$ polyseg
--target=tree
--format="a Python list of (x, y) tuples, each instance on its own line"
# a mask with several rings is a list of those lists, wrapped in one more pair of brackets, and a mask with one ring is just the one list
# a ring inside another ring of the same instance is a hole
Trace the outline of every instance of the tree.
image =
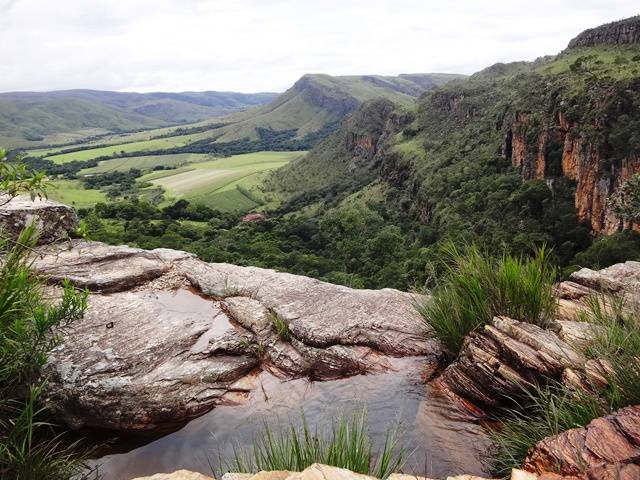
[(623, 220), (633, 222), (640, 222), (640, 174), (635, 174), (623, 183), (619, 191), (611, 197), (610, 202), (616, 215)]

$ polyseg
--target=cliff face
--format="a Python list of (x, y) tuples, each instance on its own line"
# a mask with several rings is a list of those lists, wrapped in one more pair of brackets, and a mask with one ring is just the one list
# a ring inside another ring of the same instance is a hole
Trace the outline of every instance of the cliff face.
[(522, 180), (541, 179), (551, 179), (563, 176), (576, 183), (575, 202), (578, 217), (580, 221), (589, 223), (594, 233), (607, 235), (625, 229), (640, 229), (640, 225), (624, 221), (616, 216), (610, 203), (611, 196), (617, 193), (626, 180), (640, 171), (640, 154), (632, 153), (619, 161), (611, 163), (610, 170), (604, 170), (606, 145), (596, 139), (592, 140), (584, 137), (586, 126), (570, 122), (563, 112), (558, 112), (550, 124), (542, 127), (534, 126), (529, 113), (516, 113), (507, 131), (503, 151), (505, 156), (510, 157), (513, 166), (521, 169)]
[(588, 47), (607, 44), (612, 45), (619, 45), (630, 44), (640, 42), (640, 15), (630, 18), (604, 25), (584, 31), (572, 40), (569, 44), (568, 48)]

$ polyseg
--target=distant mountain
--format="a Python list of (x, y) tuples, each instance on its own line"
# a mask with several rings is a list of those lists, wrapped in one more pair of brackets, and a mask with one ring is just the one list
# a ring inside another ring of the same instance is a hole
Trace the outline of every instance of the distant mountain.
[(465, 77), (457, 74), (427, 73), (425, 74), (406, 74), (395, 77), (375, 75), (343, 76), (333, 76), (322, 74), (308, 74), (299, 79), (292, 87), (269, 103), (260, 107), (229, 117), (230, 125), (221, 128), (218, 132), (217, 142), (226, 142), (248, 138), (252, 140), (259, 138), (259, 128), (277, 131), (295, 130), (295, 138), (303, 138), (308, 135), (324, 136), (322, 132), (336, 127), (345, 116), (355, 110), (365, 101), (380, 98), (386, 98), (400, 105), (410, 105), (424, 92), (451, 80)]
[(137, 130), (176, 124), (188, 123), (241, 111), (267, 103), (278, 95), (274, 93), (249, 94), (215, 91), (172, 93), (156, 92), (147, 94), (88, 90), (67, 90), (48, 92), (20, 92), (0, 93), (0, 144), (6, 147), (26, 146), (41, 143), (62, 143), (101, 133)]

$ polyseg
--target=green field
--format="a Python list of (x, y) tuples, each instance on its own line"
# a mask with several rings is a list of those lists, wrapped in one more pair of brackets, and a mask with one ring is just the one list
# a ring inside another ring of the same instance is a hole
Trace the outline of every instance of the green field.
[[(305, 152), (259, 152), (215, 159), (205, 154), (183, 154), (128, 157), (102, 161), (98, 166), (81, 171), (80, 175), (92, 175), (117, 171), (127, 171), (133, 167), (150, 172), (139, 178), (139, 182), (150, 182), (155, 188), (160, 185), (164, 190), (165, 200), (162, 205), (167, 205), (179, 199), (185, 199), (193, 203), (199, 203), (224, 211), (247, 211), (257, 207), (270, 199), (264, 199), (261, 192), (256, 188), (269, 172), (304, 154)], [(81, 180), (54, 180), (50, 195), (52, 199), (80, 208), (89, 207), (99, 202), (108, 201), (104, 192), (92, 189), (84, 189)], [(150, 171), (158, 165), (179, 167), (171, 170)], [(142, 189), (143, 196), (149, 190)]]
[(166, 203), (170, 203), (178, 199), (183, 198), (195, 203), (199, 203), (225, 211), (240, 210), (247, 210), (259, 204), (254, 197), (246, 192), (256, 187), (261, 181), (265, 172), (281, 167), (290, 161), (300, 156), (305, 152), (258, 152), (191, 164), (175, 170), (153, 172), (142, 177), (140, 181), (149, 181), (155, 185), (160, 186), (165, 190)]
[(118, 171), (127, 171), (133, 168), (137, 168), (141, 170), (150, 170), (158, 166), (180, 167), (190, 163), (198, 162), (202, 162), (208, 159), (208, 155), (202, 154), (186, 153), (182, 154), (155, 155), (132, 157), (126, 157), (101, 161), (98, 166), (81, 170), (78, 174), (83, 175), (106, 173)]
[(48, 196), (52, 199), (77, 208), (91, 207), (97, 203), (106, 201), (106, 196), (101, 190), (92, 190), (84, 189), (80, 180), (55, 180), (51, 182), (52, 187), (48, 188)]

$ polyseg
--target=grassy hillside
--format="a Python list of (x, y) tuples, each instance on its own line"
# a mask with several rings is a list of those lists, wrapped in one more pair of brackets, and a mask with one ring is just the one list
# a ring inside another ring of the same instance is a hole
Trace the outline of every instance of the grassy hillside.
[(53, 144), (79, 140), (85, 137), (113, 132), (147, 129), (167, 125), (193, 122), (244, 110), (270, 101), (276, 94), (267, 93), (251, 94), (219, 92), (151, 93), (146, 94), (83, 90), (67, 90), (69, 91), (0, 93), (0, 142), (9, 148), (26, 147), (39, 144)]
[[(453, 81), (422, 96), (414, 109), (402, 110), (375, 101), (362, 106), (338, 131), (299, 160), (292, 162), (267, 178), (266, 185), (282, 201), (278, 212), (288, 218), (303, 218), (321, 226), (349, 216), (355, 208), (360, 216), (371, 214), (382, 215), (385, 225), (397, 225), (405, 244), (423, 249), (421, 255), (432, 255), (444, 241), (477, 242), (496, 254), (505, 249), (526, 255), (534, 245), (552, 245), (556, 261), (563, 267), (590, 257), (576, 255), (591, 246), (593, 222), (605, 221), (606, 198), (622, 181), (620, 172), (639, 171), (634, 159), (640, 154), (640, 44), (622, 46), (610, 45), (568, 49), (557, 56), (542, 58), (536, 61), (494, 65), (466, 79)], [(346, 272), (365, 274), (355, 263)], [(367, 198), (355, 207), (353, 198)], [(619, 258), (606, 253), (601, 258)], [(403, 268), (412, 269), (409, 259)], [(616, 248), (613, 241), (607, 248)]]
[(234, 120), (229, 126), (220, 128), (223, 133), (216, 141), (223, 142), (247, 138), (254, 139), (258, 137), (257, 128), (269, 128), (275, 130), (294, 130), (296, 138), (302, 138), (328, 127), (335, 126), (344, 116), (357, 108), (362, 102), (377, 98), (386, 98), (401, 105), (409, 105), (423, 92), (453, 79), (462, 77), (458, 75), (436, 74), (420, 74), (389, 77), (372, 75), (366, 76), (332, 76), (321, 74), (307, 74), (296, 82), (294, 86), (270, 103), (252, 111), (230, 117)]

